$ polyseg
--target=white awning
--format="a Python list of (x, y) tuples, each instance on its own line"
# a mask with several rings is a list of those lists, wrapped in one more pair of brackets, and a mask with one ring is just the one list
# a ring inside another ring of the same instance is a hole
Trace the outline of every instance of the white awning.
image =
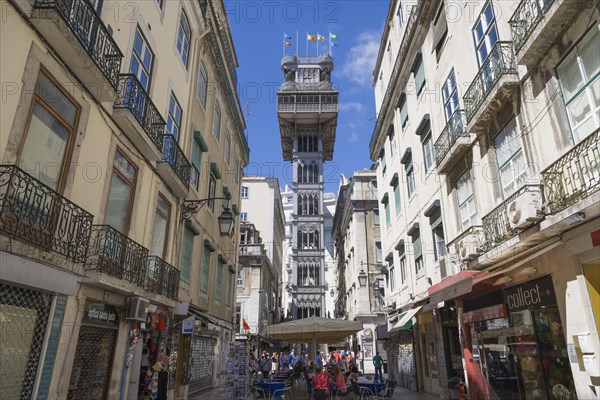
[(388, 334), (392, 334), (397, 332), (401, 330), (420, 310), (423, 306), (419, 306), (414, 308), (407, 311), (392, 328), (388, 333)]

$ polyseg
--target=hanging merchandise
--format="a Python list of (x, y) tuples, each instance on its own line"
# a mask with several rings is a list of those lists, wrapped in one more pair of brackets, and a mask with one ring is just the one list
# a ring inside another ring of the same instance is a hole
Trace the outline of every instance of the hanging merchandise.
[(126, 361), (126, 366), (129, 368), (132, 364), (135, 349), (140, 337), (141, 333), (138, 327), (138, 322), (133, 322), (129, 337), (128, 346), (128, 351)]
[(140, 368), (140, 376), (138, 394), (142, 400), (166, 400), (169, 383), (169, 353), (167, 349), (168, 330), (168, 320), (166, 316), (160, 312), (156, 312), (148, 315), (145, 326), (151, 330), (143, 332), (142, 341), (142, 360)]
[(248, 352), (249, 346), (249, 340), (238, 340), (229, 343), (228, 359), (227, 360), (226, 367), (227, 379), (226, 400), (245, 400), (250, 398), (250, 392), (249, 388), (251, 379), (248, 367), (249, 356)]

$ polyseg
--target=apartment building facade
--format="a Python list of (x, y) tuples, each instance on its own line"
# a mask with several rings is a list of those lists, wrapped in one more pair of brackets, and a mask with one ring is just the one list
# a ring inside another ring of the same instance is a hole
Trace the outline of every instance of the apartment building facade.
[[(222, 353), (233, 333), (234, 291), (237, 257), (237, 219), (242, 169), (249, 161), (245, 125), (234, 88), (237, 62), (221, 1), (179, 2), (154, 1), (129, 3), (115, 2), (59, 1), (2, 1), (2, 81), (6, 83), (1, 125), (2, 187), (0, 195), (2, 269), (0, 304), (3, 314), (11, 316), (2, 323), (11, 333), (5, 345), (17, 355), (3, 357), (3, 389), (8, 397), (34, 398), (133, 397), (163, 394), (180, 397), (224, 380), (225, 365), (216, 355)], [(182, 335), (182, 319), (195, 316), (195, 323)]]
[(381, 241), (376, 172), (371, 170), (358, 171), (349, 179), (342, 174), (333, 224), (333, 237), (335, 249), (335, 286), (331, 289), (336, 301), (334, 317), (362, 322), (365, 328), (352, 336), (350, 343), (352, 349), (358, 356), (359, 369), (367, 373), (375, 373), (373, 358), (379, 351), (387, 365), (386, 355), (381, 342), (377, 337), (377, 327), (386, 323), (385, 288), (386, 284)]
[[(470, 398), (597, 398), (598, 389), (598, 265), (598, 145), (600, 124), (596, 91), (600, 61), (597, 50), (600, 45), (598, 2), (588, 1), (463, 1), (440, 2), (391, 2), (373, 78), (378, 115), (370, 146), (371, 159), (378, 162), (377, 173), (382, 214), (383, 249), (388, 266), (389, 337), (387, 343), (391, 373), (402, 386), (450, 397), (448, 382), (455, 376), (467, 383)], [(534, 301), (525, 299), (542, 292)]]

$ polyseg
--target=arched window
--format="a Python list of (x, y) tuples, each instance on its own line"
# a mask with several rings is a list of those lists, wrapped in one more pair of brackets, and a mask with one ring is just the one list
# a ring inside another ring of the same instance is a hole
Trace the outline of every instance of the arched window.
[(177, 50), (181, 57), (182, 61), (187, 68), (188, 65), (189, 54), (191, 35), (191, 30), (189, 22), (187, 17), (184, 11), (182, 9), (180, 20), (178, 33), (177, 40)]
[(197, 95), (199, 100), (203, 107), (206, 107), (207, 96), (208, 86), (208, 75), (205, 66), (201, 61), (199, 68), (198, 74)]
[(298, 165), (297, 172), (297, 179), (299, 183), (305, 183), (304, 179), (305, 175), (305, 165), (301, 163), (301, 164)]

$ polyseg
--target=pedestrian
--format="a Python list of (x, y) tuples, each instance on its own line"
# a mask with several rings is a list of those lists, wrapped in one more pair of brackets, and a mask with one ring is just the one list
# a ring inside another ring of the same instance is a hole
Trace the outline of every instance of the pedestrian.
[(262, 374), (265, 379), (268, 378), (272, 368), (272, 364), (271, 359), (266, 351), (262, 351), (262, 356), (260, 362), (260, 370)]
[(316, 351), (315, 366), (315, 367), (319, 368), (320, 366), (322, 369), (323, 365), (323, 359), (320, 353), (320, 351)]
[(383, 382), (382, 369), (383, 360), (379, 352), (380, 351), (377, 351), (376, 356), (373, 357), (373, 362), (375, 369), (375, 380), (378, 380), (379, 382)]
[(338, 362), (338, 366), (343, 375), (347, 375), (348, 371), (348, 367), (347, 356), (342, 354), (340, 361)]

